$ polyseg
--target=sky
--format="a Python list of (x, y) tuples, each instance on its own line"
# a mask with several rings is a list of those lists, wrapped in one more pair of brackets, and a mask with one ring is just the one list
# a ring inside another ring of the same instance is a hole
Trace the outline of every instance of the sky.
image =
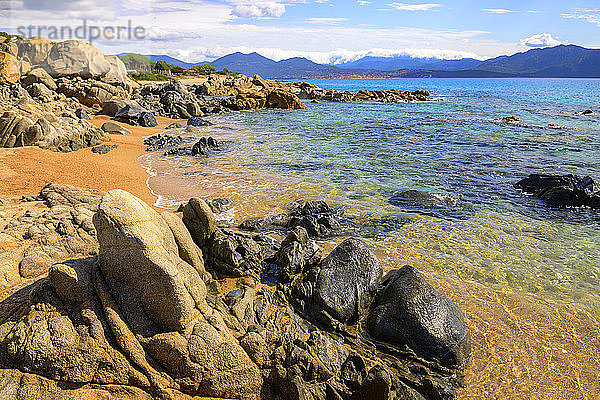
[[(247, 53), (254, 51), (276, 60), (299, 56), (321, 63), (338, 63), (356, 60), (364, 56), (390, 56), (403, 55), (452, 59), (467, 57), (482, 59), (560, 44), (573, 44), (600, 49), (600, 2), (596, 0), (555, 1), (551, 0), (426, 0), (422, 1), (334, 0), (293, 0), (285, 1), (215, 0), (0, 0), (0, 30), (34, 36), (39, 33), (52, 39), (68, 39), (68, 27), (72, 31), (85, 25), (86, 38), (106, 54), (137, 52), (144, 54), (165, 54), (190, 62), (210, 61), (236, 51)], [(139, 27), (137, 36), (120, 31), (122, 37), (116, 40), (114, 33), (119, 26)]]

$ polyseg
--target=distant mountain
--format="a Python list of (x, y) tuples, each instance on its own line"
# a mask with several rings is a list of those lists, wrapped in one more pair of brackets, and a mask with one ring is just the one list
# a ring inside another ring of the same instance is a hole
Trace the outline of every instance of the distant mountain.
[(386, 57), (377, 57), (367, 56), (358, 60), (334, 65), (343, 68), (349, 68), (372, 69), (384, 71), (395, 71), (403, 69), (422, 69), (431, 70), (452, 71), (472, 69), (480, 65), (482, 61), (470, 58), (466, 58), (455, 60), (447, 60), (435, 58), (415, 58), (408, 56)]
[(209, 63), (219, 70), (226, 68), (231, 71), (242, 73), (249, 76), (257, 74), (267, 78), (289, 79), (302, 77), (303, 78), (322, 78), (336, 76), (345, 76), (350, 77), (360, 73), (367, 73), (367, 71), (347, 70), (333, 66), (318, 64), (305, 58), (297, 57), (279, 61), (275, 61), (265, 57), (255, 52), (248, 54), (238, 52), (222, 57)]
[(162, 60), (170, 64), (175, 65), (181, 67), (185, 69), (188, 69), (193, 66), (199, 64), (197, 63), (188, 63), (175, 58), (171, 57), (167, 55), (147, 55), (145, 56), (151, 60), (151, 61), (155, 63), (158, 61)]
[(578, 71), (577, 63), (585, 56), (598, 51), (599, 50), (588, 49), (574, 45), (560, 45), (555, 47), (547, 48), (533, 49), (526, 52), (515, 54), (511, 56), (502, 56), (486, 60), (474, 69), (478, 70), (512, 74), (522, 76), (535, 76), (543, 70), (547, 70), (559, 66), (563, 64), (572, 63), (572, 71)]
[(509, 56), (502, 56), (482, 61), (468, 58), (456, 60), (413, 58), (407, 56), (393, 57), (365, 57), (359, 60), (338, 65), (324, 65), (299, 57), (278, 61), (273, 60), (256, 53), (245, 54), (238, 52), (224, 56), (212, 62), (196, 63), (189, 63), (164, 55), (120, 55), (123, 59), (129, 57), (131, 62), (144, 63), (148, 59), (154, 62), (161, 60), (187, 69), (195, 65), (207, 63), (219, 70), (225, 69), (251, 76), (257, 73), (265, 78), (284, 79), (352, 78), (436, 77), (450, 78), (454, 77), (477, 78), (504, 77), (549, 77), (600, 78), (600, 49), (589, 49), (574, 45), (560, 45), (555, 47), (535, 49)]

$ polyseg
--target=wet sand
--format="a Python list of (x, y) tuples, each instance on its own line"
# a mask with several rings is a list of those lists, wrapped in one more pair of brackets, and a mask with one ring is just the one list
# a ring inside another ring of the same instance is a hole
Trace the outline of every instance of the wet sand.
[[(459, 390), (459, 399), (600, 399), (600, 320), (598, 312), (567, 304), (550, 302), (542, 298), (489, 288), (483, 285), (437, 274), (431, 271), (423, 271), (429, 281), (459, 305), (464, 312), (466, 322), (472, 337), (472, 357), (466, 379), (467, 388)], [(59, 182), (81, 187), (107, 191), (116, 188), (127, 190), (150, 204), (154, 204), (156, 198), (145, 184), (149, 176), (137, 159), (144, 154), (143, 137), (158, 132), (172, 120), (158, 118), (159, 126), (155, 128), (127, 127), (133, 134), (124, 136), (111, 135), (112, 144), (119, 144), (118, 148), (104, 155), (97, 155), (86, 149), (70, 153), (56, 153), (34, 147), (11, 149), (0, 149), (0, 199), (16, 199), (23, 195), (36, 194), (48, 182)], [(387, 257), (382, 249), (376, 250), (387, 270), (411, 261), (410, 251), (403, 258)], [(109, 117), (94, 117), (93, 123), (99, 127)], [(328, 251), (335, 243), (329, 243), (324, 250)]]

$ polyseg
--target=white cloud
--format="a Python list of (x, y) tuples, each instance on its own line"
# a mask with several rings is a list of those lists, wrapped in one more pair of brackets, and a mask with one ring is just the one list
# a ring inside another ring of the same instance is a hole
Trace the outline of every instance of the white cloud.
[(498, 14), (516, 13), (515, 12), (517, 11), (506, 9), (483, 9), (481, 10), (487, 13)]
[(285, 13), (286, 9), (284, 4), (275, 2), (262, 2), (264, 3), (246, 4), (242, 4), (238, 5), (233, 9), (232, 14), (235, 16), (243, 18), (279, 18)]
[(310, 18), (305, 22), (315, 24), (327, 24), (331, 25), (336, 24), (340, 22), (346, 21), (346, 18), (322, 18), (312, 17), (314, 18)]
[(561, 14), (562, 17), (570, 19), (583, 19), (590, 23), (600, 26), (600, 9), (590, 9), (574, 8), (573, 11), (574, 12)]
[(441, 7), (441, 5), (436, 3), (415, 4), (411, 4), (394, 2), (387, 5), (394, 9), (404, 11), (426, 11), (434, 8)]
[(552, 37), (551, 33), (541, 33), (543, 34), (534, 35), (528, 38), (522, 39), (520, 40), (520, 44), (523, 46), (538, 48), (543, 47), (551, 47), (559, 45), (569, 43), (565, 41), (560, 41)]
[(360, 6), (364, 6), (370, 4), (370, 1), (364, 0), (357, 0), (358, 5)]

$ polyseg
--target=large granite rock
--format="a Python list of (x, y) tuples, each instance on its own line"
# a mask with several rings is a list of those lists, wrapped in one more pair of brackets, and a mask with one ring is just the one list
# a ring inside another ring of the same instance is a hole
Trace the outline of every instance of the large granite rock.
[(39, 65), (44, 69), (52, 76), (56, 78), (61, 77), (79, 76), (83, 78), (99, 78), (105, 76), (111, 70), (111, 66), (102, 53), (96, 48), (87, 42), (75, 40), (65, 40), (67, 41), (54, 43), (49, 51), (46, 59)]
[(336, 247), (321, 263), (316, 266), (314, 271), (308, 274), (308, 278), (304, 283), (309, 284), (312, 289), (311, 295), (305, 302), (304, 311), (318, 322), (329, 324), (334, 324), (334, 320), (343, 324), (354, 325), (365, 313), (378, 287), (382, 274), (382, 267), (377, 257), (363, 241), (355, 238), (349, 238)]
[(369, 332), (378, 340), (410, 348), (419, 356), (431, 360), (436, 360), (446, 367), (453, 368), (464, 368), (469, 361), (470, 351), (470, 337), (465, 327), (462, 313), (458, 307), (450, 300), (432, 287), (414, 267), (407, 265), (398, 270), (394, 270), (387, 274), (382, 283), (382, 289), (378, 294), (368, 318), (368, 324)]
[(12, 55), (8, 53), (0, 51), (0, 83), (11, 83), (18, 82), (21, 76), (20, 71), (19, 65), (17, 59)]
[(583, 177), (571, 174), (567, 175), (554, 175), (532, 174), (515, 184), (515, 188), (520, 189), (541, 199), (551, 207), (565, 208), (566, 207), (580, 207), (584, 206), (594, 208), (600, 208), (600, 188), (590, 176)]
[(206, 289), (197, 271), (178, 256), (179, 251), (171, 230), (162, 218), (147, 205), (130, 194), (121, 190), (112, 190), (104, 197), (94, 218), (94, 222), (100, 247), (99, 254), (99, 266), (119, 305), (125, 314), (127, 320), (147, 323), (145, 316), (159, 329), (170, 331), (183, 330), (193, 317), (195, 306), (203, 301), (206, 294)]

